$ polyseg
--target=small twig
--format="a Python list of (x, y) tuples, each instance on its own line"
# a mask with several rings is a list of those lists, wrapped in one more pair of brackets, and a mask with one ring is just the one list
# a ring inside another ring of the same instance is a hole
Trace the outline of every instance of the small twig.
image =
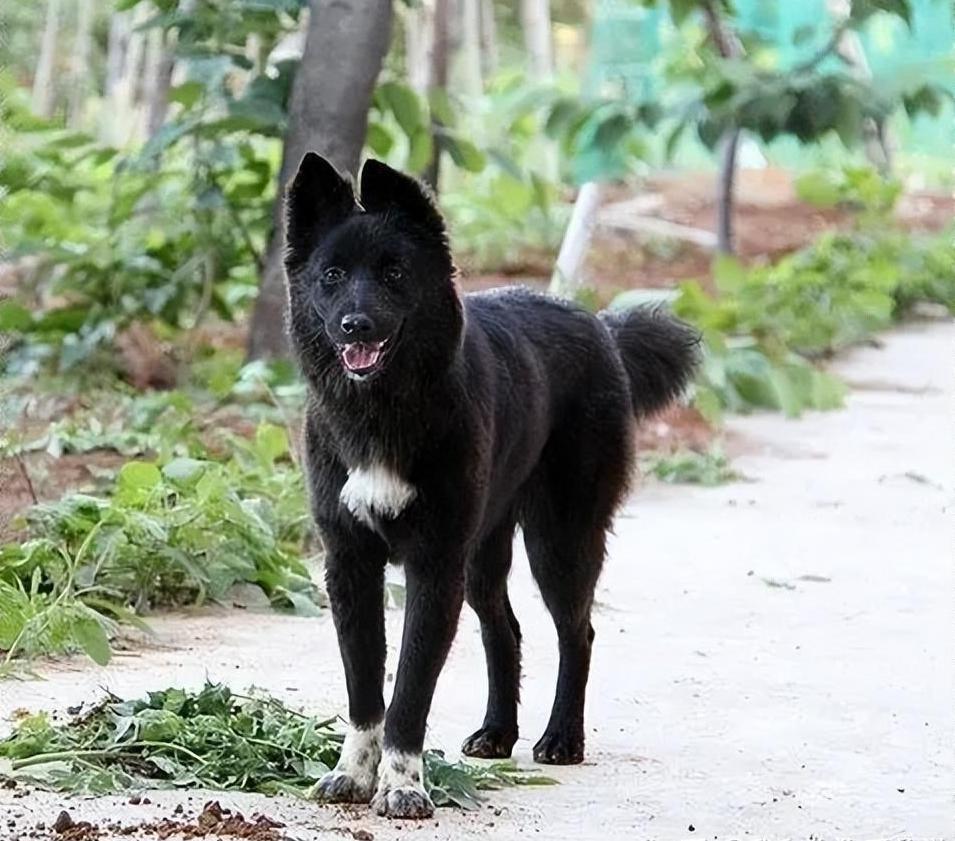
[(791, 73), (796, 74), (808, 73), (814, 70), (823, 61), (832, 54), (837, 52), (840, 43), (842, 39), (849, 27), (848, 20), (836, 26), (829, 40), (812, 56), (803, 62), (796, 65), (792, 68)]
[(18, 466), (21, 475), (29, 491), (32, 501), (34, 505), (38, 504), (39, 500), (33, 483), (22, 456), (22, 452), (14, 452), (13, 457)]

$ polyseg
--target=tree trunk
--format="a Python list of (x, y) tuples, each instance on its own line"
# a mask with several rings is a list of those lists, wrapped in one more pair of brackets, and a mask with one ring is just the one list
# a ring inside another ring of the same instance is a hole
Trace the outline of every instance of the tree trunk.
[(597, 221), (600, 199), (600, 186), (595, 182), (587, 182), (581, 186), (577, 196), (569, 223), (562, 242), (554, 273), (551, 279), (549, 290), (551, 294), (573, 298), (580, 287), (581, 271)]
[[(735, 251), (733, 229), (733, 221), (737, 154), (740, 138), (740, 128), (731, 125), (724, 133), (719, 142), (720, 156), (720, 167), (717, 186), (716, 206), (717, 220), (717, 248), (720, 253), (732, 255)], [(735, 33), (726, 26), (712, 0), (706, 0), (702, 8), (710, 37), (721, 56), (725, 58), (735, 58), (743, 54), (742, 46)]]
[(32, 88), (32, 107), (35, 114), (48, 118), (52, 116), (55, 104), (55, 88), (53, 83), (60, 16), (60, 0), (48, 0), (44, 30)]
[(86, 100), (90, 87), (91, 72), (90, 61), (92, 42), (92, 21), (93, 15), (92, 0), (78, 0), (76, 40), (74, 46), (71, 73), (71, 85), (68, 115), (68, 122), (71, 128), (77, 128), (82, 125)]
[(409, 85), (420, 95), (426, 95), (429, 88), (432, 69), (432, 55), (434, 43), (434, 3), (422, 0), (422, 2), (404, 9), (404, 23), (406, 70)]
[(117, 12), (111, 16), (107, 47), (106, 68), (106, 74), (104, 86), (104, 94), (107, 99), (113, 96), (114, 92), (122, 77), (129, 43), (130, 25), (130, 12)]
[(521, 0), (521, 18), (525, 45), (528, 55), (531, 78), (536, 81), (546, 80), (552, 77), (554, 69), (550, 8), (550, 0)]
[(481, 57), (483, 74), (485, 78), (493, 76), (498, 71), (499, 59), (498, 38), (494, 4), (493, 0), (480, 0)]
[(462, 92), (471, 97), (477, 97), (481, 95), (483, 88), (481, 53), (481, 17), (480, 0), (461, 0), (459, 8), (461, 16), (461, 46), (459, 51), (458, 66)]
[(146, 138), (152, 138), (164, 124), (169, 108), (169, 98), (176, 61), (174, 37), (170, 32), (158, 31), (150, 58), (151, 64), (149, 76), (149, 85), (145, 93), (147, 101), (146, 106)]
[[(313, 0), (303, 57), (294, 81), (289, 109), (289, 122), (279, 179), (282, 190), (297, 168), (305, 152), (315, 150), (328, 158), (340, 170), (356, 173), (366, 133), (368, 113), (376, 80), (389, 44), (392, 14), (391, 0), (339, 0), (333, 3)], [(284, 201), (281, 195), (276, 202), (273, 217), (273, 233), (267, 252), (258, 295), (251, 321), (248, 348), (250, 358), (287, 356), (288, 344), (285, 328), (286, 297), (283, 260), (284, 244)]]
[[(436, 0), (434, 8), (431, 65), (428, 86), (428, 90), (442, 90), (447, 89), (450, 47), (450, 0)], [(432, 158), (423, 176), (425, 181), (436, 194), (439, 189), (441, 153), (439, 145), (434, 142)], [(440, 123), (432, 118), (432, 136), (440, 129)]]
[(733, 225), (735, 189), (736, 161), (740, 135), (739, 129), (731, 129), (724, 134), (720, 141), (720, 167), (717, 186), (716, 206), (717, 210), (717, 249), (720, 254), (734, 254), (734, 236)]

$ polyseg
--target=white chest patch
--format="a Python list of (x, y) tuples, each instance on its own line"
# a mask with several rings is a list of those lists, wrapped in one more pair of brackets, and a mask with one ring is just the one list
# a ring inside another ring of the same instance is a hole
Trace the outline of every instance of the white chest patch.
[(369, 525), (373, 525), (375, 516), (393, 518), (402, 512), (416, 496), (416, 489), (388, 468), (380, 464), (375, 464), (370, 466), (351, 469), (340, 494), (340, 500), (352, 513), (355, 517)]

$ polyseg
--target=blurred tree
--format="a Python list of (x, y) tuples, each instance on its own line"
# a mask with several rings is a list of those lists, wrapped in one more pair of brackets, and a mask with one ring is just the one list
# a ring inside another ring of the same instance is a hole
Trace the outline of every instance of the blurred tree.
[(61, 0), (47, 0), (45, 24), (33, 82), (32, 99), (34, 113), (43, 117), (52, 117), (55, 101), (54, 72), (58, 52), (57, 47), (60, 22)]
[[(618, 176), (627, 170), (627, 162), (647, 150), (641, 135), (668, 117), (673, 127), (665, 141), (667, 155), (672, 154), (685, 130), (692, 127), (706, 147), (721, 149), (722, 171), (719, 179), (718, 228), (720, 251), (732, 251), (733, 176), (739, 132), (749, 133), (767, 143), (788, 135), (807, 145), (833, 132), (849, 147), (866, 140), (866, 126), (883, 124), (890, 114), (903, 106), (910, 116), (920, 112), (937, 113), (944, 99), (953, 97), (951, 92), (925, 74), (910, 74), (877, 83), (846, 61), (840, 50), (847, 33), (858, 31), (878, 15), (892, 16), (912, 26), (912, 0), (848, 0), (841, 15), (829, 18), (818, 49), (789, 67), (768, 66), (753, 58), (764, 45), (758, 32), (739, 33), (734, 0), (638, 0), (642, 6), (667, 8), (677, 29), (675, 47), (665, 65), (663, 93), (651, 87), (635, 98), (623, 87), (616, 95), (583, 102), (561, 97), (549, 105), (548, 132), (560, 138), (574, 165), (574, 175), (579, 182)], [(794, 41), (806, 35), (796, 31)]]
[[(354, 173), (357, 169), (365, 138), (372, 95), (390, 40), (392, 13), (391, 0), (339, 0), (331, 4), (314, 0), (308, 26), (304, 53), (293, 83), (279, 182), (282, 189), (292, 176), (305, 152), (315, 150), (327, 157), (341, 170)], [(284, 246), (284, 204), (280, 199), (275, 205), (272, 236), (265, 257), (260, 286), (250, 325), (248, 352), (251, 358), (284, 356), (288, 351), (284, 325), (286, 304), (283, 260)]]
[(548, 80), (552, 77), (554, 69), (550, 6), (549, 0), (521, 0), (521, 16), (524, 39), (531, 76), (536, 81)]
[(80, 127), (83, 120), (86, 100), (90, 92), (92, 77), (91, 56), (92, 50), (93, 0), (77, 0), (77, 26), (72, 58), (68, 120), (70, 127)]

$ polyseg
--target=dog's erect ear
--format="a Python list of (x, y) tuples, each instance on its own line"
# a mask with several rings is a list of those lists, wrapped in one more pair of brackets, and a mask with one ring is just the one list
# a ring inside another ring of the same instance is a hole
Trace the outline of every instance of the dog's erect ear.
[(397, 171), (377, 160), (368, 159), (361, 170), (360, 181), (360, 198), (362, 206), (369, 212), (376, 212), (397, 209), (413, 221), (421, 225), (428, 230), (443, 236), (445, 228), (443, 220), (426, 188), (415, 179)]
[(303, 158), (286, 192), (286, 236), (287, 246), (286, 265), (291, 266), (298, 265), (306, 261), (315, 247), (324, 230), (346, 218), (355, 208), (354, 195), (350, 181), (341, 175), (329, 161), (314, 152), (307, 152)]

